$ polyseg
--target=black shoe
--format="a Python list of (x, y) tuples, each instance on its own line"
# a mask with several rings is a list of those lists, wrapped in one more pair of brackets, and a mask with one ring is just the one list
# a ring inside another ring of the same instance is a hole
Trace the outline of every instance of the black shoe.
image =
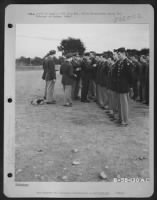
[(73, 100), (80, 100), (80, 97), (78, 96), (73, 98), (75, 99)]
[(68, 107), (72, 107), (72, 103), (68, 104), (64, 104), (63, 106)]
[(46, 102), (46, 104), (56, 104), (56, 101), (51, 101), (53, 102)]
[(81, 100), (81, 102), (87, 103), (91, 103), (90, 102), (89, 100)]
[(121, 127), (127, 127), (129, 125), (127, 124), (122, 124), (122, 123), (118, 125)]

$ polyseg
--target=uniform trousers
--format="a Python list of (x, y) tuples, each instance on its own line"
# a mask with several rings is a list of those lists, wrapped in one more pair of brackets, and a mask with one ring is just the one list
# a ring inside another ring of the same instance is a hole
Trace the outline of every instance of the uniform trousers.
[(86, 101), (87, 99), (88, 92), (89, 88), (89, 79), (85, 78), (83, 79), (82, 80), (81, 96), (81, 100), (83, 101)]
[(113, 100), (112, 93), (111, 89), (109, 89), (107, 90), (108, 96), (108, 102), (109, 110), (113, 110)]
[(102, 87), (98, 84), (96, 84), (96, 100), (99, 105), (101, 105), (101, 100), (100, 93), (101, 95), (100, 89), (101, 91), (100, 87)]
[(79, 96), (80, 84), (80, 80), (75, 80), (73, 81), (72, 90), (72, 99), (74, 99), (78, 97)]
[(45, 91), (46, 95), (46, 100), (47, 102), (51, 102), (54, 101), (54, 90), (55, 82), (52, 80), (48, 80), (50, 81), (46, 81), (46, 93)]
[(129, 96), (128, 98), (128, 93), (120, 93), (119, 96), (120, 97), (119, 100), (120, 106), (119, 107), (120, 111), (119, 109), (120, 114), (119, 112), (120, 115), (121, 123), (128, 124), (128, 111), (129, 113), (128, 104), (128, 100)]
[(72, 104), (72, 95), (71, 97), (72, 91), (72, 85), (63, 85), (64, 93), (64, 105), (67, 104)]
[(100, 101), (100, 106), (104, 107), (104, 106), (108, 105), (108, 99), (107, 90), (105, 86), (101, 86), (100, 84), (100, 96), (99, 103)]
[(96, 95), (96, 85), (94, 80), (90, 80), (89, 82), (89, 86), (88, 97), (90, 98), (91, 97), (95, 97)]
[(44, 98), (46, 98), (47, 88), (47, 81), (45, 81), (45, 85), (44, 94)]
[(112, 90), (111, 92), (112, 94), (112, 104), (113, 112), (116, 113), (118, 112), (118, 101), (119, 97), (118, 93)]

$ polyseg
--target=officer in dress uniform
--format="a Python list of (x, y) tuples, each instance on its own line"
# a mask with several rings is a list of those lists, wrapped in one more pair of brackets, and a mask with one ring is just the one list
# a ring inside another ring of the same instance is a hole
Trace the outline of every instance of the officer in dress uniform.
[(132, 69), (131, 71), (132, 66), (131, 62), (127, 59), (126, 55), (126, 51), (125, 48), (119, 48), (118, 50), (117, 48), (118, 55), (120, 62), (118, 63), (117, 74), (117, 90), (119, 94), (119, 109), (121, 122), (120, 125), (123, 126), (127, 126), (128, 124), (128, 114), (129, 110), (128, 105), (128, 94), (130, 93), (131, 97), (133, 95), (132, 80)]
[(139, 58), (136, 52), (132, 52), (129, 57), (130, 57), (130, 59), (133, 65), (132, 69), (133, 85), (133, 90), (134, 94), (133, 99), (137, 101), (141, 100), (140, 99), (140, 70), (141, 66), (139, 65), (141, 65), (139, 61)]

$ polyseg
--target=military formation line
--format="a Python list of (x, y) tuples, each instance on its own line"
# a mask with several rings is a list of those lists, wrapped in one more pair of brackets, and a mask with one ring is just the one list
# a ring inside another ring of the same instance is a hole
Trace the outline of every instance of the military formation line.
[[(114, 121), (120, 125), (126, 127), (129, 123), (128, 117), (129, 113), (129, 97), (136, 101), (149, 105), (149, 50), (145, 52), (142, 51), (132, 50), (129, 51), (122, 47), (123, 48), (116, 49), (99, 54), (92, 51), (91, 52), (87, 52), (82, 55), (75, 53), (70, 52), (65, 55), (62, 63), (60, 67), (60, 73), (62, 76), (62, 82), (64, 94), (64, 102), (63, 106), (68, 107), (73, 107), (73, 101), (80, 101), (84, 103), (96, 102), (99, 107), (104, 110), (109, 116), (112, 121)], [(52, 50), (46, 55), (44, 59), (43, 66), (44, 71), (42, 77), (43, 80), (45, 80), (45, 92), (44, 97), (47, 104), (57, 104), (54, 93), (56, 78), (55, 61), (55, 57), (56, 51)]]

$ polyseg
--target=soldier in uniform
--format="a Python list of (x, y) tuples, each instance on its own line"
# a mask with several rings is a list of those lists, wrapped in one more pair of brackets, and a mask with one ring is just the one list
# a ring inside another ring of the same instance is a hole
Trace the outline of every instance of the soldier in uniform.
[(46, 77), (46, 64), (49, 54), (47, 54), (43, 59), (43, 70), (42, 79), (45, 80), (45, 84), (44, 95), (44, 99), (46, 100), (47, 84), (47, 81), (45, 79)]
[(118, 55), (120, 62), (118, 63), (117, 74), (117, 90), (119, 94), (120, 99), (119, 100), (119, 105), (120, 111), (119, 109), (121, 122), (120, 125), (123, 126), (127, 126), (128, 124), (128, 114), (129, 110), (128, 105), (128, 94), (130, 93), (131, 97), (133, 95), (132, 80), (132, 72), (131, 70), (132, 66), (131, 62), (127, 59), (126, 55), (126, 51), (125, 48), (119, 48), (118, 50), (117, 48)]
[(44, 66), (46, 73), (45, 72), (46, 88), (46, 101), (44, 101), (48, 104), (55, 104), (56, 102), (56, 100), (54, 98), (54, 88), (56, 80), (56, 76), (55, 63), (55, 59), (54, 55), (56, 52), (57, 51), (53, 50), (49, 52), (49, 55), (45, 63), (44, 62)]
[(78, 56), (74, 54), (73, 58), (72, 59), (73, 72), (76, 76), (74, 77), (72, 89), (72, 99), (74, 100), (78, 100), (80, 99), (79, 95), (80, 83), (81, 64), (81, 60)]
[[(142, 95), (142, 103), (147, 103), (146, 100), (146, 94), (148, 90), (148, 82), (149, 66), (145, 55), (141, 55), (140, 57), (140, 61), (142, 66), (141, 75), (141, 83), (142, 89), (141, 87)], [(146, 81), (147, 83), (147, 91), (146, 88)]]
[(149, 55), (146, 55), (146, 59), (147, 63), (146, 68), (146, 102), (145, 102), (148, 106), (149, 104)]
[(108, 99), (106, 85), (106, 68), (108, 67), (107, 64), (108, 64), (106, 59), (102, 57), (100, 58), (101, 60), (100, 59), (101, 68), (99, 70), (99, 88), (100, 92), (99, 103), (100, 108), (105, 109), (106, 109), (106, 106), (108, 106)]
[(102, 66), (102, 62), (101, 58), (97, 55), (96, 59), (97, 59), (96, 74), (96, 102), (100, 107), (102, 103), (101, 104), (102, 99), (101, 101), (101, 94), (100, 83), (100, 79), (101, 71), (100, 73)]
[(71, 107), (72, 107), (72, 90), (73, 80), (76, 75), (73, 72), (73, 67), (71, 63), (72, 59), (72, 55), (73, 54), (69, 53), (66, 55), (66, 59), (65, 62), (61, 65), (60, 72), (61, 76), (62, 74), (62, 81), (64, 93), (64, 105), (62, 106)]
[(91, 71), (91, 79), (89, 85), (89, 87), (88, 98), (94, 100), (96, 99), (96, 53), (94, 52), (90, 52), (91, 66), (92, 66)]
[(113, 57), (112, 52), (108, 51), (110, 52), (107, 52), (108, 55), (107, 58), (108, 56), (107, 61), (108, 65), (106, 66), (108, 66), (107, 75), (107, 85), (108, 101), (108, 111), (105, 112), (109, 114), (109, 117), (113, 117), (113, 101), (112, 86), (112, 68), (114, 61), (113, 62)]
[(138, 59), (139, 59), (137, 53), (138, 52), (133, 52), (129, 55), (131, 56), (129, 56), (133, 66), (132, 69), (133, 85), (133, 90), (134, 94), (133, 99), (137, 101), (141, 100), (140, 99), (140, 67), (141, 69), (140, 63)]
[(88, 103), (90, 102), (88, 98), (89, 84), (89, 83), (91, 79), (91, 73), (92, 69), (91, 65), (91, 61), (89, 57), (89, 53), (85, 53), (85, 54), (82, 61), (81, 66), (81, 80), (82, 84), (81, 93), (81, 102)]
[(117, 52), (118, 51), (114, 49), (113, 54), (113, 58), (114, 62), (112, 66), (112, 83), (111, 87), (112, 91), (113, 107), (113, 118), (115, 119), (118, 117), (116, 117), (118, 110), (118, 106), (119, 94), (117, 90), (117, 75), (116, 71), (119, 60)]

